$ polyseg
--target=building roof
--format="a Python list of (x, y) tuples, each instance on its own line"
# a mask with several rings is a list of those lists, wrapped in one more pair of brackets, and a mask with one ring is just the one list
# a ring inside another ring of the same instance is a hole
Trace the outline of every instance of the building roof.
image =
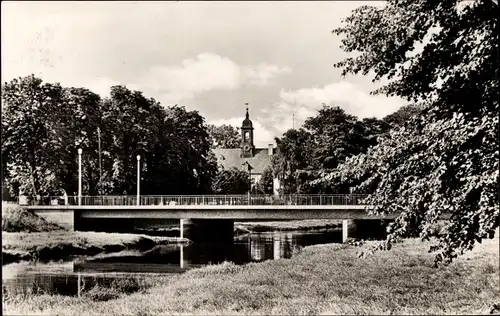
[[(254, 152), (254, 156), (250, 158), (246, 158), (240, 157), (241, 152), (241, 148), (227, 149), (217, 149), (212, 149), (217, 159), (218, 164), (222, 165), (226, 169), (233, 167), (240, 169), (248, 170), (248, 167), (242, 165), (248, 162), (252, 168), (252, 174), (261, 174), (266, 167), (270, 165), (271, 156), (269, 156), (268, 148), (256, 148)], [(273, 149), (274, 154), (275, 149)]]

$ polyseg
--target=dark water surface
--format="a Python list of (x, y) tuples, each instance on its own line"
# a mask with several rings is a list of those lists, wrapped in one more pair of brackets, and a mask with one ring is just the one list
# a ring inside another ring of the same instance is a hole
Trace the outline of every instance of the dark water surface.
[(90, 259), (76, 259), (70, 262), (50, 263), (32, 263), (24, 262), (8, 264), (3, 266), (2, 281), (2, 292), (4, 296), (14, 294), (40, 292), (67, 295), (77, 295), (81, 291), (97, 284), (107, 287), (114, 279), (133, 276), (138, 278), (142, 275), (155, 273), (164, 274), (174, 274), (209, 264), (215, 264), (229, 261), (238, 264), (283, 258), (290, 258), (296, 251), (305, 246), (326, 243), (336, 243), (341, 242), (341, 229), (326, 229), (311, 231), (276, 232), (253, 233), (235, 237), (233, 243), (193, 243), (186, 246), (176, 245), (166, 245), (158, 246), (145, 252), (125, 252), (114, 254), (109, 254)]

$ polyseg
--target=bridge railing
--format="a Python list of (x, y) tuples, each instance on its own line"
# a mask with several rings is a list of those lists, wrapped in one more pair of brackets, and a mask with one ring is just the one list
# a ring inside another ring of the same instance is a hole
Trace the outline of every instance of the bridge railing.
[[(158, 206), (165, 205), (363, 205), (363, 199), (368, 195), (362, 194), (323, 194), (305, 195), (298, 194), (294, 195), (190, 195), (168, 195), (156, 196), (152, 195), (140, 196), (139, 205), (154, 205)], [(137, 196), (82, 196), (80, 205), (78, 196), (41, 196), (37, 197), (20, 197), (19, 201), (19, 205), (76, 205), (117, 206), (132, 206), (137, 205)]]

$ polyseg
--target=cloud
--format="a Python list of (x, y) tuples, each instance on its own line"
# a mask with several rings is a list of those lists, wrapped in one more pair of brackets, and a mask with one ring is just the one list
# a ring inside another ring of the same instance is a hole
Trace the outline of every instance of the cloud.
[(280, 94), (280, 100), (267, 109), (262, 110), (262, 118), (265, 122), (265, 125), (272, 126), (275, 133), (280, 135), (290, 128), (302, 126), (305, 121), (308, 117), (315, 116), (324, 103), (331, 106), (339, 106), (347, 112), (360, 118), (373, 117), (381, 118), (389, 114), (394, 112), (404, 104), (403, 100), (396, 98), (390, 98), (380, 95), (374, 96), (358, 85), (347, 81), (343, 81), (326, 85), (321, 88), (317, 87), (286, 91), (281, 89)]
[[(278, 76), (291, 73), (291, 68), (262, 63), (257, 65), (239, 65), (230, 58), (211, 53), (202, 53), (193, 58), (184, 59), (180, 65), (154, 66), (138, 77), (135, 81), (124, 84), (131, 89), (142, 91), (147, 95), (157, 99), (166, 105), (171, 105), (182, 100), (190, 99), (201, 93), (216, 90), (223, 91), (240, 89), (245, 85), (253, 85), (262, 86), (270, 84), (272, 80)], [(93, 87), (101, 93), (109, 94), (109, 87), (119, 82), (109, 78), (99, 78), (95, 82), (91, 82), (86, 86)]]
[(248, 66), (242, 67), (244, 77), (246, 77), (249, 83), (260, 86), (269, 84), (272, 79), (277, 76), (285, 74), (289, 74), (293, 71), (288, 67), (280, 67), (276, 65), (260, 64), (254, 67)]
[(102, 97), (109, 97), (110, 95), (110, 88), (113, 86), (122, 84), (119, 82), (106, 77), (100, 78), (102, 77), (97, 77), (96, 79), (91, 81), (85, 85), (88, 89), (95, 93), (99, 94)]
[[(252, 121), (254, 129), (254, 143), (257, 148), (267, 148), (268, 144), (272, 143), (275, 144), (274, 139), (275, 133), (260, 123), (259, 117), (254, 119), (251, 116), (250, 118)], [(235, 127), (241, 127), (244, 117), (232, 117), (234, 118), (224, 119), (212, 120), (206, 123), (211, 124), (218, 126), (224, 125), (231, 125)]]
[(322, 102), (331, 105), (338, 105), (348, 113), (362, 118), (367, 117), (376, 117), (380, 118), (394, 112), (403, 104), (401, 100), (394, 98), (390, 98), (380, 95), (374, 96), (357, 85), (347, 81), (343, 81), (326, 85), (322, 88), (313, 88), (301, 89), (293, 91), (280, 91), (280, 98), (286, 103), (290, 105), (311, 107), (316, 109), (320, 109)]
[(242, 79), (241, 69), (237, 64), (228, 58), (213, 54), (204, 53), (199, 55), (194, 59), (186, 59), (182, 61), (181, 65), (167, 66), (156, 66), (150, 69), (142, 78), (139, 84), (150, 90), (182, 96), (185, 98), (190, 98), (196, 94), (212, 90), (229, 90), (236, 89), (241, 85)]

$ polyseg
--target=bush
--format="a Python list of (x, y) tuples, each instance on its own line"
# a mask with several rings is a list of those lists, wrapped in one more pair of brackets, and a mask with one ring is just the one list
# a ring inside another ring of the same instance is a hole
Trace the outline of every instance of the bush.
[(22, 208), (16, 204), (12, 203), (2, 202), (2, 231), (9, 232), (40, 232), (58, 230), (62, 230), (63, 228), (56, 224), (49, 222), (32, 212)]
[(93, 301), (106, 301), (118, 298), (121, 294), (115, 289), (111, 288), (107, 288), (96, 285), (96, 286), (90, 289), (89, 291), (84, 293), (83, 296), (92, 300)]
[(138, 291), (142, 289), (138, 281), (134, 278), (117, 278), (112, 281), (111, 285), (111, 289), (115, 289), (116, 291), (121, 293), (130, 294)]

